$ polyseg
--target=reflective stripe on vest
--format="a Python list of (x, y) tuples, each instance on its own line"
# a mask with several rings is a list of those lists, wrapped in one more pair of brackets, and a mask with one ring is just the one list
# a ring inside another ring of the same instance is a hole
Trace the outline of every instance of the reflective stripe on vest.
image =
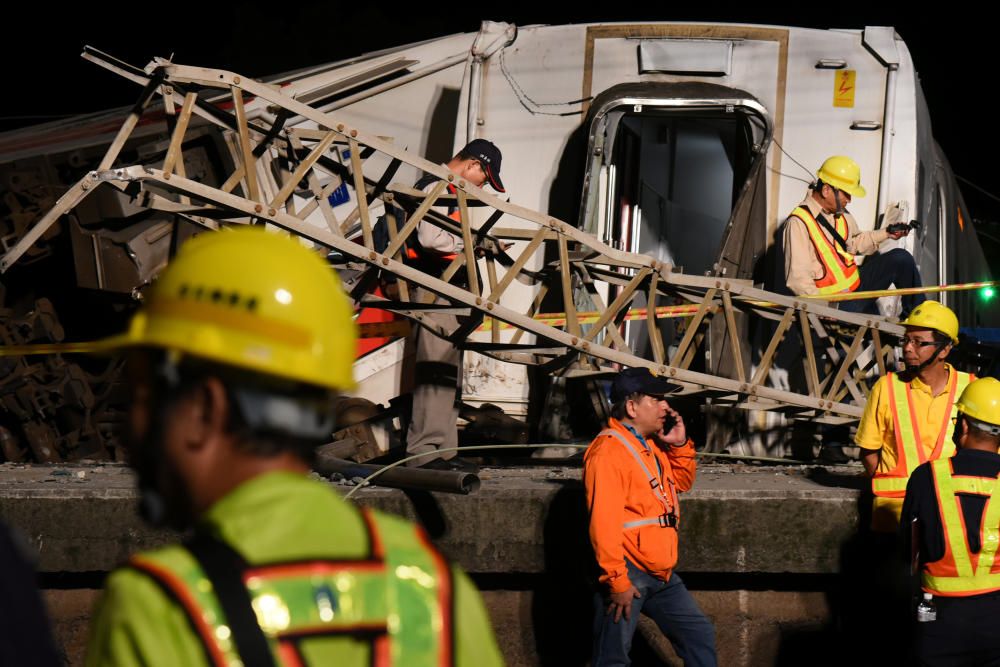
[[(945, 541), (945, 554), (941, 560), (923, 565), (922, 586), (926, 591), (943, 596), (968, 596), (1000, 590), (1000, 565), (997, 561), (997, 552), (1000, 545), (1000, 502), (993, 502), (999, 482), (996, 478), (954, 476), (951, 459), (941, 459), (931, 463), (933, 483), (935, 487)], [(962, 493), (986, 496), (980, 534), (980, 551), (976, 556), (970, 553), (965, 522), (956, 493)]]
[(661, 483), (645, 464), (640, 455), (624, 434), (612, 429), (606, 429), (598, 435), (611, 435), (624, 444), (644, 473), (654, 495), (664, 508), (664, 513), (656, 517), (648, 517), (623, 523), (623, 528), (628, 529), (648, 525), (659, 525), (663, 527), (676, 527), (679, 521), (679, 504), (673, 479), (667, 478), (669, 497), (663, 492), (663, 487)]
[(916, 467), (925, 461), (951, 457), (955, 450), (952, 435), (954, 425), (951, 420), (957, 413), (953, 403), (970, 381), (971, 375), (951, 369), (948, 390), (948, 402), (952, 407), (950, 411), (946, 411), (944, 419), (937, 431), (938, 435), (935, 447), (929, 458), (925, 455), (920, 430), (920, 423), (913, 411), (913, 401), (910, 384), (899, 379), (896, 373), (888, 373), (886, 377), (888, 394), (887, 398), (892, 414), (897, 460), (896, 466), (890, 472), (876, 473), (872, 479), (872, 489), (874, 494), (881, 497), (904, 498), (908, 479)]
[(661, 527), (676, 527), (678, 521), (676, 513), (672, 514), (665, 513), (659, 516), (626, 522), (623, 523), (623, 528), (627, 529), (640, 527), (648, 525), (657, 525)]
[[(799, 206), (791, 214), (803, 221), (810, 238), (824, 268), (824, 276), (814, 281), (820, 295), (855, 291), (860, 284), (860, 276), (853, 255), (838, 247), (824, 232), (819, 223), (807, 208)], [(834, 216), (834, 227), (844, 240), (850, 232), (845, 216)]]
[[(418, 529), (398, 519), (363, 513), (373, 549), (371, 559), (342, 561), (326, 560), (254, 566), (242, 573), (257, 620), (270, 644), (276, 663), (285, 667), (309, 665), (297, 646), (300, 641), (316, 638), (351, 635), (370, 640), (372, 666), (410, 666), (442, 667), (453, 664), (452, 625), (452, 580), (449, 566)], [(210, 663), (217, 667), (233, 667), (241, 662), (219, 601), (199, 564), (186, 549), (178, 545), (133, 558), (130, 565), (159, 581), (183, 607), (203, 643)]]

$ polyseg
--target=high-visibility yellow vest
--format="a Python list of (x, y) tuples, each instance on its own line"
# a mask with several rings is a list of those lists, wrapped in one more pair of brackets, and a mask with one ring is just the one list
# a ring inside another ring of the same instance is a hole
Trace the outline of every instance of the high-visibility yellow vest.
[[(251, 566), (242, 573), (254, 613), (277, 665), (285, 667), (305, 667), (310, 665), (309, 656), (323, 656), (323, 665), (337, 656), (324, 654), (321, 646), (308, 649), (312, 640), (347, 635), (371, 642), (371, 664), (376, 666), (441, 667), (453, 664), (451, 570), (443, 558), (428, 542), (419, 528), (362, 510), (371, 545), (371, 557), (363, 560), (315, 560)], [(133, 558), (128, 565), (151, 576), (172, 595), (185, 611), (204, 646), (209, 663), (215, 667), (233, 667), (242, 663), (222, 607), (211, 583), (194, 556), (183, 546), (175, 545)]]
[(954, 407), (955, 400), (965, 388), (973, 377), (968, 374), (952, 369), (949, 376), (948, 402), (953, 408), (946, 412), (943, 422), (938, 428), (936, 446), (929, 457), (925, 455), (920, 430), (921, 422), (914, 413), (910, 383), (902, 381), (896, 373), (887, 373), (886, 380), (888, 393), (887, 397), (892, 413), (897, 459), (896, 465), (890, 472), (877, 472), (872, 478), (872, 490), (875, 495), (890, 498), (903, 498), (909, 477), (917, 466), (927, 461), (951, 457), (955, 451), (952, 435), (954, 426), (952, 419), (957, 413)]
[[(967, 476), (954, 476), (951, 459), (941, 459), (931, 463), (932, 474), (944, 534), (945, 554), (940, 560), (923, 565), (922, 586), (926, 591), (943, 596), (969, 596), (1000, 590), (1000, 559), (997, 554), (1000, 543), (1000, 501), (997, 497), (998, 478)], [(971, 554), (964, 520), (956, 493), (981, 495), (987, 497), (980, 529), (980, 550), (978, 554)]]
[[(816, 219), (806, 207), (799, 206), (791, 214), (803, 221), (810, 238), (824, 268), (824, 275), (814, 281), (820, 295), (855, 291), (860, 284), (860, 277), (854, 256), (836, 245), (825, 233)], [(849, 233), (849, 227), (845, 216), (834, 215), (834, 227), (841, 238), (846, 239)]]

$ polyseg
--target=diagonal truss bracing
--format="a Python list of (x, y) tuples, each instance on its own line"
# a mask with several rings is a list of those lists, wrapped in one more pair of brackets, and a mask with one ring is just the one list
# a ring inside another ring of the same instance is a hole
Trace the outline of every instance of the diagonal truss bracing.
[[(339, 254), (352, 279), (346, 285), (357, 302), (400, 313), (470, 349), (508, 362), (539, 365), (554, 372), (576, 375), (605, 372), (609, 363), (646, 367), (695, 391), (705, 392), (717, 404), (782, 411), (794, 417), (836, 421), (859, 418), (869, 373), (885, 371), (891, 351), (880, 334), (900, 335), (903, 328), (880, 317), (841, 312), (822, 303), (766, 292), (744, 281), (684, 274), (648, 257), (618, 250), (561, 220), (500, 199), (424, 159), (282, 93), (279, 89), (230, 72), (155, 61), (144, 75), (109, 64), (145, 89), (98, 168), (68, 190), (34, 228), (0, 259), (0, 271), (5, 271), (55, 222), (98, 188), (114, 186), (148, 208), (162, 210), (212, 230), (226, 224), (270, 223)], [(186, 133), (198, 122), (223, 128), (233, 169), (217, 188), (187, 178), (183, 168)], [(160, 167), (120, 164), (120, 156), (140, 118), (157, 94), (163, 99), (171, 139)], [(440, 278), (403, 262), (406, 243), (424, 220), (462, 237), (464, 245)], [(798, 360), (808, 388), (797, 392), (769, 385), (770, 370), (784, 338), (799, 337), (805, 350)], [(708, 328), (714, 323), (722, 333), (723, 349), (714, 351), (715, 369), (695, 370)], [(660, 325), (674, 307), (660, 304), (680, 304), (689, 320), (678, 341), (664, 341)], [(392, 179), (404, 163), (439, 179), (423, 191), (397, 184)], [(624, 320), (644, 319), (651, 359), (635, 352), (623, 332)], [(754, 351), (738, 323), (770, 321), (774, 333)], [(466, 315), (458, 331), (443, 331), (423, 315), (443, 308)], [(397, 289), (391, 300), (370, 294), (379, 274), (395, 276)], [(380, 210), (401, 212), (384, 216), (390, 241), (380, 251), (374, 229)], [(338, 218), (329, 196), (347, 190), (353, 209)], [(560, 320), (538, 317), (545, 299), (562, 307)], [(458, 221), (439, 213), (444, 204), (458, 208)], [(529, 286), (533, 298), (515, 294), (514, 282)]]

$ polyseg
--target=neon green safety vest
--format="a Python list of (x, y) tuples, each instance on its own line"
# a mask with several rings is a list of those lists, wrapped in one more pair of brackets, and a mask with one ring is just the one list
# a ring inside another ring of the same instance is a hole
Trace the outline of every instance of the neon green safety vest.
[[(929, 592), (944, 596), (970, 596), (1000, 590), (1000, 565), (998, 555), (1000, 544), (1000, 501), (997, 497), (998, 479), (969, 476), (954, 476), (951, 459), (940, 459), (930, 464), (943, 528), (945, 544), (945, 555), (938, 561), (925, 564), (922, 575), (922, 587)], [(980, 528), (980, 550), (978, 554), (970, 553), (965, 524), (956, 495), (957, 493), (972, 494), (987, 497)]]
[[(855, 291), (860, 284), (860, 276), (853, 255), (835, 245), (822, 230), (819, 223), (807, 208), (799, 206), (791, 214), (802, 220), (824, 268), (824, 276), (814, 281), (819, 294), (831, 294)], [(834, 216), (836, 232), (845, 240), (850, 232), (845, 216)]]
[(872, 489), (874, 494), (881, 497), (901, 498), (905, 496), (907, 481), (915, 468), (925, 461), (951, 457), (955, 451), (952, 435), (954, 427), (952, 419), (957, 413), (953, 403), (973, 378), (968, 374), (951, 369), (947, 393), (952, 409), (946, 412), (943, 423), (938, 427), (936, 445), (929, 457), (925, 455), (920, 429), (921, 421), (913, 414), (911, 388), (909, 383), (902, 381), (896, 373), (888, 373), (886, 377), (889, 404), (892, 412), (897, 458), (896, 466), (890, 472), (876, 473), (872, 479)]
[[(242, 574), (255, 616), (271, 650), (275, 664), (287, 667), (304, 667), (310, 664), (308, 645), (325, 637), (353, 636), (371, 642), (372, 666), (441, 667), (453, 664), (451, 569), (441, 555), (427, 542), (422, 532), (409, 524), (362, 510), (371, 543), (370, 558), (359, 560), (314, 560), (250, 566)], [(210, 664), (217, 667), (235, 667), (242, 663), (220, 602), (207, 575), (187, 548), (176, 545), (133, 558), (128, 565), (154, 578), (183, 607), (204, 646)]]

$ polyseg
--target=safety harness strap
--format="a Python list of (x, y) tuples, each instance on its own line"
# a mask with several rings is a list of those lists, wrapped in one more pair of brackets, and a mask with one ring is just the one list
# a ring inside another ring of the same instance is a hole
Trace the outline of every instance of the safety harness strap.
[[(823, 232), (817, 220), (807, 208), (799, 206), (792, 212), (792, 216), (799, 218), (803, 223), (825, 270), (824, 276), (815, 282), (820, 294), (829, 294), (854, 291), (860, 284), (860, 276), (853, 255), (837, 247)], [(835, 216), (835, 235), (847, 236), (849, 229), (844, 216)]]
[(251, 598), (242, 577), (248, 566), (244, 558), (229, 545), (212, 535), (200, 531), (184, 545), (196, 559), (210, 582), (222, 608), (238, 652), (245, 667), (277, 667), (274, 658), (251, 604)]
[(665, 513), (656, 517), (651, 517), (627, 522), (623, 523), (623, 528), (628, 529), (651, 525), (657, 525), (661, 527), (676, 527), (677, 523), (677, 518), (676, 514), (669, 514)]
[[(606, 429), (599, 435), (610, 435), (622, 442), (645, 474), (651, 489), (664, 508), (664, 514), (654, 518), (647, 518), (636, 521), (648, 523), (627, 522), (623, 524), (623, 528), (632, 528), (641, 525), (649, 525), (658, 524), (666, 527), (672, 525), (661, 520), (662, 517), (672, 517), (672, 524), (676, 526), (677, 518), (676, 507), (677, 503), (672, 501), (664, 493), (661, 483), (645, 464), (638, 452), (625, 436), (619, 432), (612, 429)], [(671, 486), (671, 495), (673, 495), (673, 480), (666, 480)]]

